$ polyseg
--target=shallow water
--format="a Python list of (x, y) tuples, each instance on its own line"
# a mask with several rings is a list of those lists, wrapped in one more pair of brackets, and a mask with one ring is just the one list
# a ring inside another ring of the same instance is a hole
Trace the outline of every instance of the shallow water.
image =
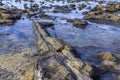
[[(35, 48), (35, 40), (36, 40), (33, 30), (32, 25), (32, 21), (29, 20), (24, 17), (26, 16), (21, 17), (26, 19), (22, 20), (22, 19), (17, 21), (13, 26), (1, 26), (0, 29), (0, 34), (4, 34), (0, 36), (0, 54), (6, 54), (10, 53), (13, 54), (21, 52), (23, 50), (28, 50), (32, 51), (30, 50), (35, 50), (36, 46)], [(3, 35), (6, 34), (8, 35)]]
[(54, 30), (48, 29), (49, 33), (50, 31), (51, 36), (63, 39), (65, 41), (71, 45), (76, 48), (77, 52), (80, 53), (81, 57), (86, 59), (89, 58), (89, 57), (100, 53), (103, 52), (108, 51), (106, 52), (111, 52), (115, 53), (120, 54), (119, 51), (120, 53), (120, 28), (113, 26), (102, 24), (90, 23), (89, 21), (89, 25), (85, 28), (87, 29), (83, 29), (77, 28), (71, 24), (64, 21), (63, 22), (59, 21), (61, 22), (57, 21), (59, 22), (55, 23), (55, 28)]
[[(15, 2), (15, 0), (3, 0), (2, 2), (6, 5), (0, 6), (0, 7), (9, 8), (16, 7), (20, 9), (24, 9), (24, 4), (27, 4), (29, 8), (29, 6), (34, 4), (35, 3), (39, 4), (39, 7), (44, 6), (48, 6), (51, 8), (44, 10), (46, 14), (56, 18), (50, 19), (44, 19), (31, 17), (33, 18), (29, 19), (28, 19), (23, 15), (21, 19), (17, 21), (14, 25), (10, 26), (0, 26), (0, 55), (5, 54), (13, 54), (25, 52), (26, 54), (28, 53), (30, 54), (37, 53), (37, 48), (35, 43), (36, 39), (33, 29), (32, 25), (32, 21), (41, 21), (50, 22), (54, 23), (54, 29), (47, 28), (47, 30), (50, 34), (52, 37), (56, 37), (62, 39), (68, 43), (76, 49), (76, 50), (80, 55), (83, 60), (88, 60), (92, 62), (94, 64), (96, 60), (93, 59), (93, 55), (95, 55), (105, 51), (112, 52), (119, 54), (120, 54), (120, 26), (112, 26), (103, 24), (99, 24), (88, 22), (89, 23), (87, 27), (84, 29), (77, 28), (70, 23), (66, 22), (67, 19), (72, 19), (77, 18), (81, 19), (85, 16), (81, 14), (83, 13), (82, 12), (91, 10), (87, 8), (90, 7), (93, 8), (99, 3), (94, 1), (89, 1), (87, 2), (83, 1), (78, 3), (74, 2), (74, 5), (75, 3), (77, 8), (79, 4), (85, 3), (87, 6), (88, 7), (83, 9), (81, 11), (77, 9), (72, 11), (68, 13), (53, 13), (54, 6), (57, 5), (61, 6), (64, 5), (70, 5), (71, 3), (60, 1), (51, 1), (39, 0), (35, 0), (35, 2), (30, 2), (21, 0), (21, 2)], [(120, 0), (104, 0), (107, 1), (102, 4), (105, 5), (109, 1), (115, 1), (120, 2)], [(111, 76), (112, 75), (108, 75), (107, 77), (103, 75), (103, 79), (100, 80), (107, 80), (105, 79)], [(44, 4), (40, 3), (42, 2), (46, 2)]]
[[(69, 13), (53, 13), (52, 11), (54, 7), (53, 8), (47, 9), (45, 11), (48, 15), (56, 17), (56, 19), (51, 21), (48, 19), (49, 20), (37, 19), (38, 22), (39, 21), (49, 21), (54, 23), (55, 25), (55, 30), (48, 29), (49, 33), (50, 31), (51, 36), (55, 36), (64, 40), (70, 44), (71, 45), (80, 49), (80, 48), (92, 46), (97, 48), (101, 48), (106, 50), (111, 51), (118, 53), (119, 52), (120, 42), (120, 28), (113, 26), (101, 24), (98, 24), (89, 22), (89, 24), (86, 29), (80, 29), (73, 26), (72, 25), (72, 24), (66, 22), (66, 19), (72, 19), (77, 18), (82, 19), (84, 15), (82, 15), (82, 12), (85, 11), (89, 11), (89, 9), (87, 8), (82, 9), (81, 11), (77, 9), (75, 10), (73, 10)], [(3, 37), (5, 38), (1, 37), (1, 45), (5, 44), (9, 44), (10, 43), (16, 45), (16, 43), (22, 45), (24, 45), (26, 47), (35, 41), (35, 36), (33, 32), (32, 23), (32, 21), (28, 19), (25, 18), (25, 16), (23, 16), (24, 20), (18, 20), (15, 24), (15, 25), (7, 27), (0, 27), (0, 33), (10, 34)], [(16, 2), (13, 0), (3, 0), (5, 1), (1, 1), (6, 5), (0, 6), (2, 7), (11, 8), (11, 6), (14, 7), (16, 7), (20, 9), (24, 9), (24, 4), (28, 4), (28, 6), (29, 6), (35, 3), (41, 5), (38, 7), (44, 6), (48, 6), (61, 5), (59, 6), (65, 5), (69, 5), (72, 3), (65, 1), (67, 2), (59, 1), (53, 1), (35, 0), (35, 2), (30, 2), (21, 0), (20, 2)], [(87, 7), (91, 6), (91, 8), (95, 8), (93, 7), (98, 4), (98, 2), (90, 1), (84, 2), (86, 1), (82, 1), (77, 3), (75, 2), (73, 3), (77, 6), (76, 7), (80, 4), (84, 3), (88, 6)], [(119, 3), (119, 0), (113, 0), (111, 1), (118, 1)], [(4, 47), (0, 49), (4, 51)], [(104, 5), (108, 2), (104, 2), (103, 5)], [(40, 3), (42, 2), (46, 2), (44, 4)], [(87, 53), (91, 53), (93, 52), (89, 52)], [(104, 0), (107, 1), (109, 1), (108, 0)], [(36, 21), (35, 19), (32, 20), (34, 20)], [(111, 0), (109, 0), (110, 2)], [(15, 6), (12, 6), (13, 5)]]

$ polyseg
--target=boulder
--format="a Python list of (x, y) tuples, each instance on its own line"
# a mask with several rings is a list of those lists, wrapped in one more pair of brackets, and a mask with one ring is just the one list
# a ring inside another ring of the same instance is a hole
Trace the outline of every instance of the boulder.
[(71, 20), (73, 19), (68, 19), (67, 22), (69, 22), (73, 24), (73, 26), (77, 27), (78, 28), (85, 29), (88, 24), (87, 22), (79, 19), (75, 19)]
[(88, 13), (88, 11), (86, 11), (82, 12), (83, 15), (87, 15)]
[[(99, 61), (100, 60), (99, 66), (98, 67), (102, 70), (104, 75), (106, 75), (110, 74), (110, 76), (112, 79), (113, 80), (119, 80), (120, 78), (120, 74), (119, 76), (120, 72), (120, 56), (119, 55), (108, 52), (103, 52), (102, 54), (101, 52), (98, 56)], [(105, 78), (108, 79), (108, 77)], [(102, 75), (101, 76), (102, 78)]]
[(73, 10), (77, 9), (76, 8), (76, 5), (74, 4), (70, 4), (69, 7)]
[(104, 52), (100, 54), (99, 53), (98, 57), (103, 60), (108, 60), (117, 61), (118, 59), (118, 57), (114, 54), (108, 52)]
[(83, 3), (84, 4), (80, 4), (78, 7), (79, 10), (81, 10), (87, 6)]
[(67, 5), (63, 6), (60, 6), (56, 5), (53, 11), (55, 13), (69, 13), (71, 11), (69, 7)]
[(106, 9), (103, 5), (99, 4), (95, 6), (92, 10), (93, 11), (105, 11)]
[(46, 28), (49, 27), (53, 29), (54, 29), (54, 24), (50, 22), (40, 22), (40, 26), (41, 24), (42, 28)]

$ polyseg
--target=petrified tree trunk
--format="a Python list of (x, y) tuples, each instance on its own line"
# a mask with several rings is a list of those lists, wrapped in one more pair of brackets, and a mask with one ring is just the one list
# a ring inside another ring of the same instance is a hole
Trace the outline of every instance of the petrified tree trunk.
[(74, 52), (72, 48), (67, 44), (63, 41), (59, 39), (55, 38), (51, 38), (44, 29), (46, 28), (42, 28), (45, 26), (41, 26), (39, 22), (35, 22), (33, 23), (34, 29), (35, 34), (36, 32), (37, 39), (37, 43), (39, 50), (40, 56), (38, 61), (36, 65), (35, 78), (35, 80), (93, 80), (90, 77), (91, 73), (92, 75), (93, 70), (91, 66), (87, 63), (83, 62), (79, 59), (75, 58)]

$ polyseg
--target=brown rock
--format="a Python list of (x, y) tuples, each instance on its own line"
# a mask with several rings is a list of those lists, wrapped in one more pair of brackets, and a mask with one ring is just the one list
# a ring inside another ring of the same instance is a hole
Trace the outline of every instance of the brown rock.
[(71, 11), (68, 6), (55, 6), (55, 9), (52, 11), (55, 13), (69, 13)]
[(87, 22), (79, 19), (73, 19), (75, 20), (68, 19), (67, 22), (71, 22), (73, 25), (73, 26), (83, 29), (85, 29), (88, 24)]
[(35, 66), (31, 67), (25, 70), (27, 71), (24, 72), (24, 76), (22, 76), (20, 80), (34, 80), (34, 76), (35, 74), (34, 70), (35, 72), (34, 67)]
[[(76, 58), (75, 59), (75, 55), (72, 48), (63, 41), (55, 38), (51, 38), (44, 29), (40, 23), (36, 22), (33, 23), (35, 32), (37, 36), (38, 37), (40, 38), (37, 39), (37, 43), (40, 42), (40, 43), (44, 42), (44, 44), (38, 44), (38, 46), (40, 50), (40, 57), (38, 63), (36, 65), (37, 67), (35, 73), (36, 71), (36, 76), (35, 74), (36, 79), (40, 79), (42, 78), (48, 80), (67, 80), (65, 79), (74, 80), (86, 80), (90, 79), (91, 80), (91, 78), (90, 77), (93, 71), (93, 70), (92, 66), (88, 64), (83, 62), (80, 60)], [(47, 46), (49, 47), (46, 48), (42, 48), (43, 51), (41, 51), (41, 46), (44, 46), (42, 45)]]
[[(120, 72), (120, 56), (119, 55), (107, 52), (104, 52), (100, 54), (99, 53), (98, 57), (100, 60), (99, 66), (98, 66), (103, 72), (104, 73), (106, 74), (106, 70), (110, 75), (110, 76), (112, 79), (113, 80), (119, 80), (120, 78), (120, 74), (119, 76)], [(106, 79), (108, 78), (107, 76)]]
[(114, 54), (108, 52), (104, 52), (100, 54), (99, 53), (98, 57), (103, 60), (110, 60), (114, 61), (118, 60), (118, 57)]
[(5, 9), (0, 8), (0, 25), (10, 25), (14, 24), (16, 20), (20, 18), (22, 11), (18, 9), (5, 10)]
[(120, 3), (109, 3), (105, 6), (99, 5), (101, 4), (96, 5), (96, 7), (91, 10), (88, 15), (87, 15), (83, 18), (89, 20), (93, 22), (105, 24), (116, 25), (120, 25), (120, 16), (116, 15), (115, 14), (119, 11), (120, 7)]

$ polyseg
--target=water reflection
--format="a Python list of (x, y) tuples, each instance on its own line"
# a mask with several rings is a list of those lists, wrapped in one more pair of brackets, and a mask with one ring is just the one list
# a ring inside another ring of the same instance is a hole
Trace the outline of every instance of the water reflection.
[(22, 20), (22, 19), (17, 21), (13, 26), (8, 26), (0, 27), (0, 33), (8, 34), (9, 35), (4, 35), (2, 36), (1, 34), (0, 39), (0, 48), (2, 51), (1, 50), (0, 54), (4, 53), (8, 53), (9, 49), (11, 48), (13, 48), (11, 49), (16, 48), (16, 52), (17, 52), (17, 48), (20, 49), (20, 45), (22, 49), (31, 47), (34, 48), (35, 48), (35, 43), (34, 45), (35, 39), (35, 37), (32, 26), (32, 21), (29, 21), (31, 20), (25, 18), (25, 16), (21, 17), (23, 18), (23, 17), (26, 19)]

